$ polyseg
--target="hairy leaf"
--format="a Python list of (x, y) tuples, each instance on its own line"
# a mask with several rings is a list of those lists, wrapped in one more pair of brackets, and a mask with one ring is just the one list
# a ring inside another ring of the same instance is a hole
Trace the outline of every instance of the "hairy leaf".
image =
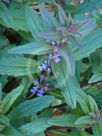
[(47, 127), (51, 127), (50, 126), (47, 122), (47, 119), (45, 118), (41, 118), (39, 119), (38, 119), (30, 123), (24, 125), (19, 128), (19, 130), (21, 130), (24, 134), (28, 136), (33, 135), (34, 135), (43, 131), (46, 130)]
[(30, 9), (32, 8), (27, 8), (25, 9), (26, 17), (27, 21), (31, 32), (33, 36), (36, 40), (40, 40), (39, 39), (36, 34), (37, 32), (42, 31), (44, 27), (43, 28), (41, 17), (37, 15), (34, 11), (35, 10)]
[(24, 88), (23, 86), (20, 86), (18, 87), (8, 94), (3, 100), (3, 108), (2, 109), (3, 113), (5, 113), (11, 108), (13, 104), (22, 93)]
[(72, 47), (73, 52), (75, 59), (76, 60), (81, 60), (83, 58), (87, 57), (97, 49), (100, 47), (102, 47), (102, 42), (101, 44), (102, 38), (101, 34), (102, 36), (102, 30), (100, 29), (96, 29), (92, 31), (86, 36), (82, 39), (82, 42), (84, 46), (84, 49), (83, 50), (79, 50), (74, 44)]
[(30, 115), (38, 112), (49, 106), (51, 103), (52, 102), (54, 101), (54, 97), (52, 96), (45, 96), (41, 97), (38, 97), (31, 100), (28, 100), (23, 103), (22, 103), (15, 108), (14, 107), (14, 111), (13, 109), (9, 115), (9, 118), (12, 119), (18, 119), (22, 118), (26, 116), (29, 116)]
[(64, 60), (60, 60), (62, 61), (57, 64), (53, 63), (52, 64), (52, 70), (55, 78), (57, 82), (56, 88), (57, 87), (61, 89), (61, 92), (63, 95), (67, 104), (72, 108), (74, 109), (76, 106), (76, 95), (75, 91), (76, 89), (73, 90), (72, 85), (70, 85), (69, 80), (70, 80), (69, 77), (68, 72), (66, 73), (67, 70), (65, 69), (67, 68)]
[(4, 57), (0, 59), (0, 74), (3, 75), (22, 76), (29, 75), (36, 72), (37, 68), (37, 63), (36, 61), (29, 58), (26, 58), (21, 56), (21, 57), (16, 56), (14, 57), (10, 57), (8, 58)]
[(46, 42), (40, 41), (38, 42), (34, 42), (19, 46), (20, 47), (16, 47), (8, 50), (9, 53), (20, 54), (26, 54), (39, 55), (43, 55), (48, 53), (51, 49), (51, 48)]
[(55, 28), (59, 26), (59, 23), (58, 22), (48, 10), (43, 7), (40, 7), (40, 10), (42, 18), (45, 24), (46, 22), (47, 24), (48, 25), (53, 28)]
[[(8, 127), (2, 132), (5, 136), (24, 136), (20, 131), (12, 126)], [(26, 135), (25, 134), (25, 136), (26, 136)]]
[(47, 120), (47, 123), (53, 126), (67, 126), (72, 127), (70, 126), (74, 127), (74, 124), (77, 119), (77, 116), (72, 114), (65, 114), (67, 115), (62, 115), (50, 118)]

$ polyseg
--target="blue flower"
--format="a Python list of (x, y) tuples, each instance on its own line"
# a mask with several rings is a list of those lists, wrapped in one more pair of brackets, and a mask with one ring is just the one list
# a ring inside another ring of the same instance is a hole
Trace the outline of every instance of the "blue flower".
[(44, 62), (43, 63), (48, 66), (48, 60), (44, 60)]
[(74, 32), (76, 28), (75, 24), (70, 24), (67, 29), (68, 32)]
[(42, 88), (38, 90), (37, 95), (38, 97), (39, 95), (39, 97), (44, 95), (44, 90)]
[(49, 55), (50, 59), (54, 59), (56, 63), (60, 62), (61, 58), (61, 57), (58, 53), (52, 54), (52, 53)]
[(53, 56), (53, 60), (54, 59), (56, 63), (60, 62), (61, 58), (62, 57), (58, 54), (56, 54)]
[(57, 42), (55, 41), (51, 41), (51, 45), (56, 46), (57, 44)]
[(38, 89), (36, 88), (38, 87), (32, 87), (30, 91), (34, 94), (36, 93)]
[(41, 71), (42, 71), (46, 70), (46, 66), (43, 64), (40, 66), (38, 66), (38, 70)]
[(37, 95), (39, 97), (43, 96), (43, 94), (38, 92)]
[(53, 53), (50, 53), (49, 56), (50, 59), (53, 59)]
[(40, 83), (42, 83), (44, 79), (44, 77), (41, 73), (40, 78)]
[(40, 66), (38, 66), (38, 70), (43, 71), (45, 71), (48, 67), (48, 61), (46, 59), (43, 63), (42, 62)]
[(39, 85), (39, 84), (38, 80), (34, 80), (33, 82), (35, 86)]

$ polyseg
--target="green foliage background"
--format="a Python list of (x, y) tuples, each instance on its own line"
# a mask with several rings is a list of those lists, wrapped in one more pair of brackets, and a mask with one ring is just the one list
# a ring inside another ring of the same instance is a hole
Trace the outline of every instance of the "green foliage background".
[[(59, 1), (51, 0), (15, 0), (7, 4), (0, 1), (0, 136), (42, 136), (53, 133), (62, 136), (102, 136), (102, 89), (102, 0), (85, 0), (80, 3), (76, 0), (66, 0), (64, 3), (64, 0)], [(52, 50), (52, 46), (46, 41), (50, 40), (54, 41), (59, 40), (63, 40), (59, 32), (60, 30), (65, 34), (67, 34), (68, 38), (59, 49), (61, 57), (61, 61), (58, 63), (52, 62), (51, 65), (52, 73), (49, 77), (47, 81), (50, 85), (47, 92), (45, 96), (40, 97), (36, 97), (29, 96), (29, 99), (26, 97), (33, 82), (36, 73), (39, 75), (37, 68), (43, 60), (48, 59), (48, 55)], [(20, 45), (12, 44), (9, 41), (3, 34), (3, 31), (8, 28), (11, 28), (17, 32), (22, 38)], [(11, 84), (11, 90), (9, 91), (5, 86), (14, 78), (18, 81), (14, 88)], [(68, 27), (71, 23), (74, 25), (73, 32), (71, 33), (67, 31)], [(58, 116), (55, 116), (55, 112), (58, 112)], [(71, 130), (66, 132), (66, 128)], [(61, 108), (57, 105), (63, 106)], [(54, 130), (52, 126), (55, 126)]]

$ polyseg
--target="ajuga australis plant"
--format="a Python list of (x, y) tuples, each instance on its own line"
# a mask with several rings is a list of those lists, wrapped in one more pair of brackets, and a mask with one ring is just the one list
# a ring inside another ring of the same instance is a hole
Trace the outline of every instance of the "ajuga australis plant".
[(102, 41), (102, 0), (33, 0), (1, 0), (0, 3), (0, 136), (72, 136), (102, 136), (102, 91)]

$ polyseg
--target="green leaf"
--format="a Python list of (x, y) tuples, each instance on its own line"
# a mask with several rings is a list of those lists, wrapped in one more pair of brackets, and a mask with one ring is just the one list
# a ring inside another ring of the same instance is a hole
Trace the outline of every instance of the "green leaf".
[(6, 136), (2, 134), (1, 134), (0, 136)]
[(87, 102), (88, 101), (88, 97), (83, 90), (77, 88), (76, 91), (77, 100), (81, 107), (83, 112), (86, 114), (90, 112)]
[(33, 114), (38, 112), (49, 106), (51, 103), (52, 102), (54, 101), (54, 97), (52, 96), (41, 96), (43, 97), (38, 97), (31, 100), (28, 100), (23, 103), (22, 103), (15, 108), (14, 107), (14, 111), (13, 109), (9, 115), (8, 115), (10, 119), (19, 119), (23, 117), (31, 115), (33, 112)]
[(93, 136), (101, 136), (102, 134), (102, 122), (101, 124), (99, 123), (92, 125)]
[(44, 131), (39, 133), (38, 133), (33, 136), (45, 136)]
[(95, 101), (92, 97), (88, 95), (88, 99), (89, 107), (91, 112), (97, 112), (98, 111), (98, 107)]
[(71, 132), (71, 136), (89, 136), (91, 135), (84, 131), (74, 130), (72, 131)]
[(39, 118), (44, 117), (51, 117), (53, 113), (53, 108), (49, 108), (51, 107), (44, 109), (38, 116)]
[(0, 125), (3, 124), (1, 125), (9, 126), (10, 124), (9, 125), (9, 120), (6, 116), (2, 115), (0, 115)]
[(60, 136), (70, 136), (70, 132), (66, 132), (62, 130), (51, 130), (51, 133), (55, 134), (56, 136), (56, 134)]
[(49, 124), (52, 126), (67, 126), (72, 127), (70, 126), (74, 127), (74, 124), (77, 118), (77, 116), (72, 114), (65, 114), (67, 115), (62, 115), (54, 117), (48, 119), (47, 122)]
[[(74, 15), (78, 14), (82, 14), (83, 13), (84, 14), (86, 12), (91, 12), (91, 14), (94, 13), (95, 9), (100, 9), (98, 8), (102, 7), (102, 1), (100, 0), (96, 1), (98, 0), (93, 0), (95, 1), (91, 0), (89, 1), (87, 0), (85, 1), (80, 4), (77, 4), (79, 5), (75, 8), (74, 6)], [(95, 5), (94, 8), (92, 8), (92, 3), (94, 3), (93, 5)], [(93, 1), (94, 2), (92, 2), (92, 1)], [(91, 2), (91, 3), (90, 4), (90, 2)], [(90, 6), (91, 6), (91, 7), (90, 8)]]
[(54, 0), (49, 0), (51, 1), (47, 0), (34, 0), (37, 2), (41, 2), (53, 4), (56, 4), (56, 1)]
[(76, 66), (75, 62), (72, 51), (71, 51), (70, 47), (66, 46), (68, 47), (63, 47), (63, 48), (59, 50), (62, 57), (66, 63), (67, 68), (68, 72), (67, 73), (71, 76), (73, 76), (75, 73)]
[(68, 25), (69, 21), (68, 23), (68, 18), (65, 13), (63, 9), (59, 4), (58, 7), (58, 11), (59, 21), (62, 27), (63, 26), (68, 26)]
[(59, 25), (58, 21), (54, 18), (56, 17), (52, 17), (54, 16), (47, 10), (43, 7), (38, 8), (40, 9), (41, 15), (44, 22), (44, 24), (45, 22), (47, 26), (54, 28), (58, 27)]
[(9, 27), (13, 28), (14, 25), (12, 24), (14, 23), (12, 18), (10, 10), (2, 3), (0, 5), (0, 19), (2, 19), (6, 26)]
[[(9, 9), (11, 12), (11, 13), (14, 23), (14, 28), (16, 31), (21, 30), (26, 32), (30, 32), (30, 31), (27, 21), (25, 13), (25, 8), (11, 8), (13, 7), (9, 8)], [(13, 4), (12, 3), (12, 5), (13, 5)]]
[(61, 37), (60, 36), (57, 32), (53, 31), (51, 32), (42, 32), (37, 34), (38, 36), (46, 40), (54, 40), (52, 41), (56, 40), (54, 41), (59, 40), (60, 40)]
[(31, 33), (29, 32), (19, 30), (18, 32), (21, 37), (25, 39), (23, 40), (29, 41), (27, 42), (32, 42), (34, 39)]
[(78, 37), (76, 38), (72, 35), (71, 35), (68, 37), (70, 42), (75, 46), (79, 48), (81, 51), (84, 50), (84, 44), (83, 43)]
[[(2, 115), (0, 115), (0, 132), (4, 130), (8, 125), (9, 127), (9, 120), (6, 116)], [(1, 136), (1, 135), (0, 134), (0, 136)]]
[(34, 135), (43, 131), (47, 129), (46, 128), (50, 127), (51, 126), (47, 123), (47, 119), (45, 118), (41, 118), (39, 119), (38, 119), (30, 123), (24, 125), (19, 128), (19, 130), (20, 130), (25, 134), (28, 136), (33, 135)]
[(18, 87), (8, 94), (3, 100), (3, 108), (2, 109), (3, 113), (6, 113), (8, 110), (9, 112), (9, 110), (17, 99), (22, 93), (24, 88), (23, 86), (20, 86)]
[(86, 36), (82, 39), (82, 42), (84, 46), (84, 49), (83, 50), (79, 50), (74, 44), (72, 47), (73, 52), (75, 59), (76, 60), (81, 60), (83, 58), (87, 57), (97, 49), (97, 48), (102, 47), (102, 41), (101, 43), (102, 39), (102, 35), (101, 37), (102, 33), (102, 30), (100, 29), (96, 29), (92, 31)]
[(64, 97), (66, 102), (70, 107), (74, 109), (76, 106), (76, 92), (75, 94), (76, 89), (74, 88), (75, 89), (71, 88), (74, 87), (73, 82), (70, 86), (69, 80), (70, 82), (69, 76), (66, 71), (68, 71), (66, 69), (66, 65), (63, 59), (58, 63), (52, 63), (52, 70), (55, 78), (57, 82), (56, 87), (57, 87), (62, 90), (61, 91), (61, 92)]
[(75, 16), (75, 18), (73, 18), (76, 24), (78, 24), (77, 33), (78, 33), (82, 36), (80, 37), (85, 37), (86, 36), (93, 30), (97, 27), (95, 18), (91, 18), (87, 16), (82, 15), (79, 15)]
[[(20, 131), (15, 128), (11, 126), (9, 127), (7, 127), (2, 133), (6, 136), (24, 136)], [(26, 135), (25, 134), (25, 136), (26, 136)]]
[(36, 61), (29, 58), (27, 58), (20, 56), (19, 57), (17, 56), (13, 57), (7, 57), (9, 58), (4, 57), (0, 59), (0, 74), (3, 75), (22, 76), (29, 75), (36, 72), (37, 70), (37, 63)]
[(36, 40), (40, 40), (39, 39), (36, 34), (38, 32), (44, 30), (43, 27), (44, 29), (41, 18), (38, 14), (37, 16), (37, 12), (36, 14), (33, 9), (28, 7), (26, 7), (25, 12), (27, 21), (31, 32), (33, 36)]
[(1, 50), (8, 46), (9, 44), (8, 38), (7, 40), (4, 36), (1, 36), (0, 39), (0, 50)]
[(0, 82), (0, 100), (2, 100), (2, 84)]
[(102, 27), (102, 14), (98, 12), (96, 12), (96, 17), (95, 15), (96, 19), (96, 22), (99, 27)]
[(102, 80), (102, 73), (94, 73), (90, 79), (89, 82), (90, 83), (98, 82), (98, 81)]
[(20, 47), (16, 47), (8, 50), (9, 53), (20, 54), (26, 54), (39, 55), (43, 55), (48, 53), (51, 49), (51, 47), (45, 42), (40, 41), (38, 42), (34, 42), (19, 46)]
[(77, 119), (75, 123), (75, 125), (79, 125), (86, 124), (87, 125), (88, 123), (88, 125), (93, 123), (93, 120), (91, 116), (85, 115), (87, 116), (82, 116)]

